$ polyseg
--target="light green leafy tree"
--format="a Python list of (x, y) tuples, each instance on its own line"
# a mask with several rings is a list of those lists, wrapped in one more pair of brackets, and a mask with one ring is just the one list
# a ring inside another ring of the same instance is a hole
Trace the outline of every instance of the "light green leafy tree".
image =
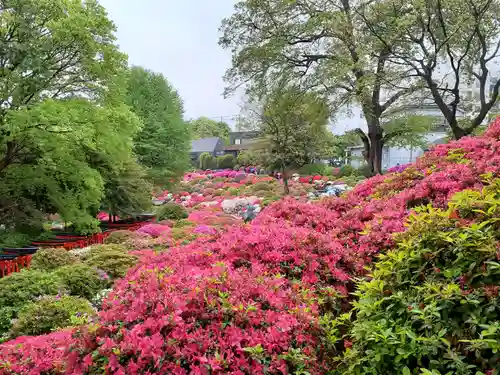
[(133, 136), (141, 124), (126, 106), (120, 105), (120, 78), (126, 67), (126, 59), (115, 44), (114, 25), (107, 17), (105, 10), (96, 1), (54, 0), (7, 0), (2, 2), (0, 18), (0, 222), (8, 229), (23, 230), (29, 227), (40, 227), (43, 214), (56, 212), (83, 231), (96, 229), (95, 215), (103, 199), (107, 178), (88, 161), (93, 153), (105, 155), (119, 166), (130, 154)]
[(200, 117), (200, 118), (190, 121), (190, 125), (193, 139), (199, 139), (203, 138), (216, 137), (220, 138), (227, 144), (229, 141), (229, 134), (231, 130), (228, 124), (222, 121), (216, 121), (206, 117)]
[(149, 173), (156, 183), (165, 185), (171, 180), (180, 177), (189, 167), (189, 160), (190, 140), (189, 129), (183, 118), (183, 106), (182, 101), (176, 90), (170, 85), (165, 77), (159, 73), (155, 73), (140, 67), (133, 67), (130, 72), (126, 98), (126, 103), (130, 105), (134, 112), (143, 121), (143, 127), (136, 137), (134, 149), (140, 163), (149, 169)]
[[(17, 155), (20, 159), (3, 170), (1, 174), (3, 197), (12, 197), (14, 202), (19, 201), (24, 202), (27, 207), (34, 208), (42, 213), (58, 213), (67, 221), (71, 222), (79, 229), (95, 229), (96, 224), (95, 215), (104, 197), (104, 190), (111, 177), (124, 167), (124, 163), (131, 157), (132, 137), (141, 125), (139, 120), (126, 106), (116, 107), (99, 106), (84, 99), (57, 100), (47, 99), (32, 107), (9, 112), (5, 122), (11, 126), (11, 135), (23, 148), (23, 152)], [(113, 166), (108, 171), (102, 168), (95, 162), (96, 154)]]
[(280, 169), (283, 175), (284, 181), (285, 194), (289, 193), (287, 169), (292, 166), (301, 166), (310, 162), (318, 156), (318, 150), (322, 151), (320, 146), (328, 131), (326, 127), (330, 114), (326, 100), (320, 96), (310, 93), (304, 93), (294, 87), (283, 87), (278, 89), (266, 98), (260, 116), (260, 131), (268, 147), (268, 161), (272, 167)]
[(241, 0), (236, 4), (234, 14), (222, 22), (220, 44), (233, 53), (232, 66), (225, 76), (228, 87), (225, 94), (233, 92), (241, 86), (245, 86), (249, 95), (261, 97), (282, 81), (300, 85), (303, 90), (320, 92), (329, 98), (332, 112), (355, 103), (361, 108), (367, 125), (367, 133), (358, 128), (359, 133), (364, 135), (365, 151), (372, 173), (381, 173), (382, 163), (382, 140), (384, 133), (381, 121), (385, 112), (401, 106), (409, 95), (417, 93), (423, 84), (417, 79), (413, 80), (406, 75), (407, 68), (389, 62), (390, 50), (366, 29), (366, 24), (360, 13), (363, 2), (348, 0), (323, 1), (319, 0), (298, 1), (266, 0)]

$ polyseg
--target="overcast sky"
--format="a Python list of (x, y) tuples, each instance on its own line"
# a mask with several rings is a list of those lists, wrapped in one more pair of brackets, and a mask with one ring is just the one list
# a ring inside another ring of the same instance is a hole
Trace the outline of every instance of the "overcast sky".
[(179, 92), (184, 101), (187, 119), (203, 116), (213, 117), (238, 115), (240, 99), (236, 97), (224, 100), (222, 94), (224, 87), (222, 76), (230, 64), (230, 53), (221, 49), (218, 45), (218, 29), (223, 18), (231, 15), (236, 0), (182, 0), (100, 0), (101, 4), (107, 9), (109, 16), (115, 23), (118, 29), (117, 36), (121, 50), (128, 54), (130, 64), (139, 65), (157, 72), (161, 72)]

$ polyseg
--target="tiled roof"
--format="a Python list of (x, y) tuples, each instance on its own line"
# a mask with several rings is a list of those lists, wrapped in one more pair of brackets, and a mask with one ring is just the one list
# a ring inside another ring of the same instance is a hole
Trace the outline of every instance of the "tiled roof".
[(205, 138), (194, 140), (192, 141), (191, 148), (191, 153), (198, 153), (207, 152), (211, 153), (215, 151), (217, 144), (220, 139), (220, 138), (215, 137), (211, 137), (209, 138)]

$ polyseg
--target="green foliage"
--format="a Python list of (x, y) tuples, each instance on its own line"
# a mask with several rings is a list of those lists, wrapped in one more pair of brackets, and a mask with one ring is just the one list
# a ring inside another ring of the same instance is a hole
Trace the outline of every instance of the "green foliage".
[(157, 221), (168, 220), (179, 220), (188, 218), (188, 213), (184, 207), (178, 204), (172, 203), (168, 203), (157, 207), (156, 211), (156, 215)]
[(184, 219), (175, 221), (174, 228), (178, 228), (193, 227), (195, 226), (195, 223), (191, 221)]
[(152, 185), (147, 179), (147, 175), (146, 170), (133, 159), (129, 159), (123, 163), (121, 167), (111, 171), (106, 175), (105, 188), (105, 196), (101, 205), (106, 211), (118, 216), (134, 216), (149, 211), (151, 207), (151, 197)]
[(111, 232), (108, 236), (104, 241), (104, 244), (122, 244), (122, 243), (132, 239), (135, 237), (135, 233), (127, 230), (119, 230)]
[(12, 337), (27, 335), (37, 335), (46, 334), (56, 329), (71, 326), (71, 317), (80, 314), (95, 315), (95, 311), (87, 300), (81, 298), (69, 296), (55, 297), (49, 296), (26, 306), (19, 314), (18, 318), (12, 327), (10, 335)]
[(200, 169), (205, 170), (212, 170), (217, 168), (218, 161), (216, 157), (207, 152), (205, 152), (200, 155), (199, 159), (200, 165)]
[[(3, 85), (1, 95), (5, 104), (13, 108), (23, 107), (46, 97), (57, 98), (65, 98), (85, 93), (89, 98), (104, 96), (107, 87), (123, 69), (126, 65), (126, 59), (114, 43), (114, 25), (107, 17), (106, 10), (95, 1), (77, 2), (69, 0), (24, 0), (22, 1), (9, 1), (4, 4), (0, 24), (5, 25), (0, 32), (9, 52), (8, 59), (9, 65), (0, 79), (10, 85)], [(12, 100), (5, 101), (10, 95)], [(97, 55), (104, 57), (97, 59)]]
[(327, 175), (326, 170), (327, 166), (325, 164), (319, 163), (315, 163), (317, 164), (307, 164), (299, 168), (299, 173), (302, 175)]
[[(5, 68), (0, 78), (0, 96), (3, 104), (0, 121), (0, 222), (10, 229), (39, 226), (44, 213), (59, 212), (64, 220), (73, 222), (76, 228), (86, 231), (97, 229), (97, 222), (94, 217), (102, 197), (103, 177), (87, 162), (88, 152), (97, 149), (122, 151), (114, 139), (125, 139), (136, 124), (127, 109), (111, 98), (119, 95), (119, 79), (126, 66), (126, 58), (115, 46), (114, 25), (107, 18), (105, 10), (95, 1), (77, 2), (69, 0), (43, 1), (8, 1), (3, 6), (0, 23), (5, 26), (0, 31), (1, 38), (4, 42)], [(118, 134), (111, 130), (119, 120), (121, 128)], [(123, 118), (115, 118), (118, 113), (124, 114)]]
[(500, 180), (496, 180), (482, 191), (464, 191), (455, 195), (446, 210), (434, 209), (430, 206), (418, 209), (418, 213), (409, 217), (409, 230), (397, 236), (397, 249), (381, 256), (370, 281), (361, 282), (356, 294), (360, 301), (355, 304), (355, 319), (347, 337), (354, 345), (345, 352), (346, 374), (402, 373), (407, 374), (433, 373), (450, 374), (479, 374), (497, 368), (500, 357), (500, 330), (498, 319), (500, 312), (500, 267), (498, 250), (500, 243)]
[(369, 165), (365, 164), (364, 164), (358, 168), (355, 173), (359, 176), (364, 176), (362, 177), (368, 178), (372, 176)]
[[(129, 268), (135, 265), (137, 261), (136, 257), (121, 250), (103, 247), (97, 250), (93, 249), (92, 250), (89, 257), (84, 260), (84, 263), (91, 267), (104, 271), (113, 279), (119, 278), (125, 276)], [(113, 245), (104, 245), (108, 247)]]
[(163, 75), (159, 73), (155, 73), (140, 67), (133, 67), (130, 72), (127, 88), (126, 102), (137, 116), (141, 119), (144, 125), (142, 129), (135, 138), (134, 149), (139, 158), (139, 162), (150, 169), (151, 175), (157, 183), (166, 183), (172, 178), (180, 176), (189, 168), (189, 158), (190, 142), (189, 129), (183, 118), (183, 106), (181, 98)]
[(205, 138), (216, 137), (220, 138), (227, 144), (229, 140), (230, 129), (229, 125), (221, 121), (215, 121), (210, 119), (206, 117), (201, 117), (197, 119), (190, 122), (191, 132), (194, 139), (200, 139)]
[[(267, 99), (264, 105), (261, 121), (261, 132), (268, 142), (269, 148), (270, 165), (278, 168), (283, 172), (291, 166), (299, 166), (307, 163), (318, 156), (316, 152), (318, 144), (322, 141), (328, 132), (326, 126), (329, 116), (328, 106), (323, 98), (312, 93), (303, 93), (296, 88), (281, 88), (272, 93)], [(288, 194), (287, 187), (285, 183), (285, 192)]]
[(25, 305), (33, 301), (40, 296), (49, 295), (55, 295), (60, 291), (64, 290), (64, 285), (60, 279), (49, 273), (31, 270), (14, 273), (6, 277), (0, 279), (0, 333), (8, 331), (11, 325), (11, 319), (16, 318), (18, 311)]
[(206, 159), (211, 157), (212, 156), (211, 154), (207, 152), (204, 152), (199, 155), (199, 168), (203, 170), (208, 169), (207, 167), (206, 169), (207, 163)]
[(427, 146), (426, 136), (439, 119), (435, 117), (429, 116), (398, 114), (398, 116), (393, 117), (383, 124), (383, 127), (385, 134), (383, 138), (385, 146), (391, 146), (401, 148), (420, 148), (425, 149)]
[(121, 252), (125, 253), (127, 252), (127, 248), (121, 244), (104, 244), (100, 245), (92, 246), (90, 251), (89, 254), (92, 255), (97, 254), (101, 252)]
[(51, 271), (63, 266), (71, 265), (77, 262), (78, 260), (75, 256), (63, 248), (41, 248), (33, 255), (31, 265), (31, 269), (41, 271)]
[(270, 182), (258, 182), (249, 186), (247, 189), (250, 192), (255, 192), (259, 191), (263, 192), (267, 192), (275, 190), (279, 185), (277, 183), (269, 181)]
[(30, 242), (30, 236), (27, 234), (18, 232), (11, 230), (0, 230), (0, 248), (10, 247), (12, 248), (25, 246), (26, 244)]
[(228, 191), (229, 192), (231, 196), (239, 196), (240, 194), (240, 189), (236, 188), (229, 188)]
[(267, 165), (267, 161), (266, 161), (264, 156), (265, 154), (260, 151), (254, 150), (243, 150), (238, 154), (236, 162), (239, 164), (234, 166), (242, 167), (262, 165)]
[(355, 173), (355, 169), (349, 164), (345, 164), (347, 165), (343, 165), (340, 169), (339, 177), (351, 176), (352, 175)]
[(217, 158), (217, 167), (220, 169), (232, 169), (236, 163), (236, 160), (233, 155), (227, 154), (229, 155), (224, 155)]
[(109, 285), (109, 281), (105, 275), (100, 275), (96, 269), (85, 264), (79, 263), (58, 268), (54, 273), (59, 279), (61, 279), (70, 295), (85, 298), (88, 300), (92, 300), (99, 291), (108, 287)]

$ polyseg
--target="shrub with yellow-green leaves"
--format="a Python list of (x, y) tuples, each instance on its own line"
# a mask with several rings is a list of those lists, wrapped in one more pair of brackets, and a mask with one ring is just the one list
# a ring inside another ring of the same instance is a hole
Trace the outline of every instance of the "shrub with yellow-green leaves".
[(11, 337), (46, 334), (56, 329), (73, 326), (72, 317), (87, 316), (91, 316), (95, 315), (95, 311), (88, 300), (81, 298), (70, 296), (52, 296), (45, 297), (33, 303), (26, 305), (24, 309), (20, 312), (18, 318), (13, 325), (10, 334)]
[(397, 244), (396, 249), (380, 256), (371, 280), (360, 283), (356, 296), (360, 299), (356, 302), (352, 317), (356, 317), (344, 342), (345, 349), (342, 369), (339, 374), (497, 374), (500, 364), (500, 181), (496, 180), (482, 191), (464, 191), (455, 195), (446, 210), (434, 209), (430, 206), (417, 209), (417, 214), (409, 216), (409, 230), (396, 236)]
[(31, 265), (31, 269), (35, 270), (44, 271), (51, 271), (59, 267), (68, 265), (76, 263), (78, 260), (78, 258), (63, 248), (41, 248), (33, 255)]
[(79, 264), (70, 265), (59, 268), (54, 273), (64, 284), (66, 289), (70, 295), (81, 297), (91, 300), (102, 290), (108, 288), (110, 284), (109, 276), (105, 272), (89, 266), (89, 265), (82, 263), (77, 263)]
[(128, 269), (135, 265), (137, 261), (137, 257), (127, 253), (120, 245), (103, 245), (92, 249), (89, 255), (85, 258), (84, 263), (91, 267), (104, 271), (112, 279), (123, 277), (127, 273)]

